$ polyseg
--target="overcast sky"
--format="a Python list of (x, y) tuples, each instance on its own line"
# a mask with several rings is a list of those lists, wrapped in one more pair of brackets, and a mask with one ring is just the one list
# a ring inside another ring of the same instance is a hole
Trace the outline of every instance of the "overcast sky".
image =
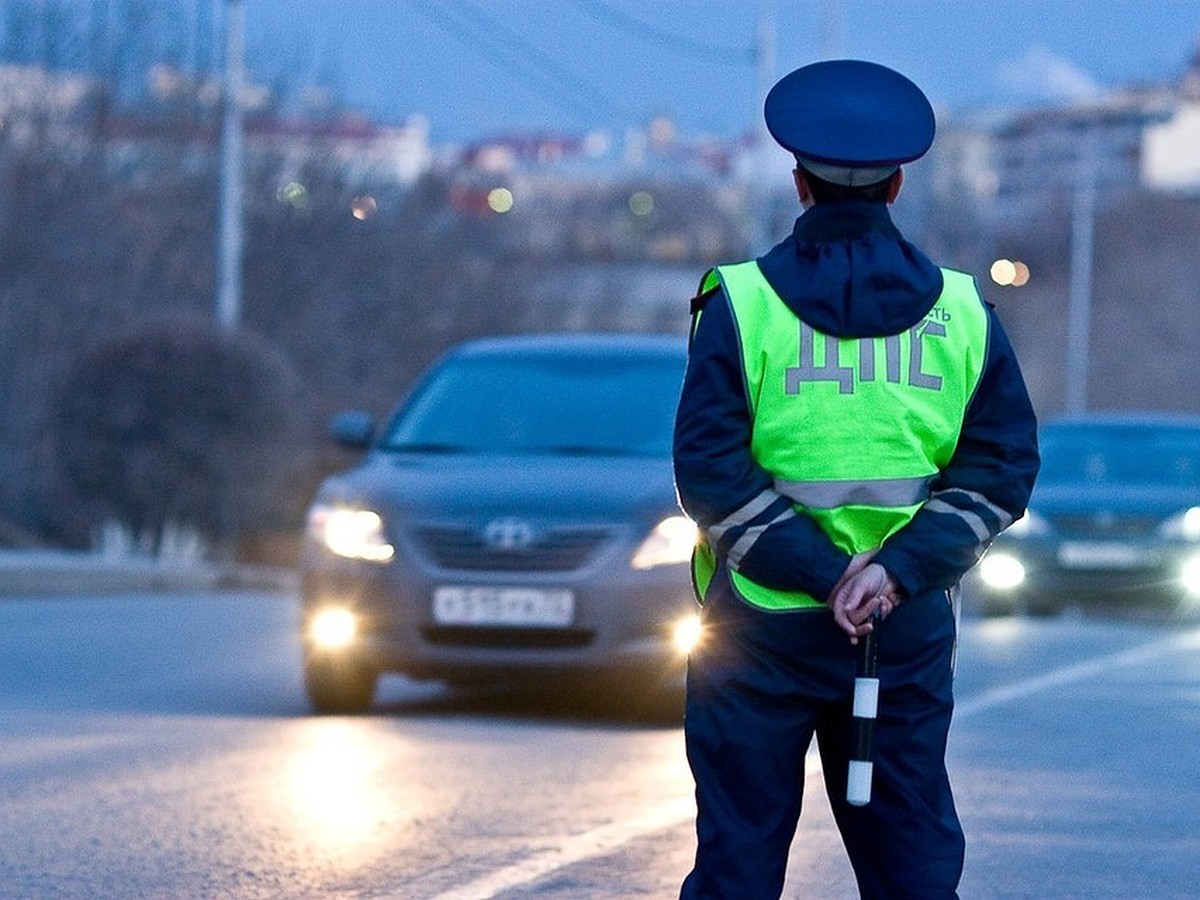
[(775, 76), (827, 55), (873, 59), (901, 70), (923, 86), (936, 105), (958, 110), (1013, 100), (1038, 101), (1079, 97), (1131, 81), (1176, 79), (1192, 59), (1200, 36), (1200, 4), (1195, 0), (245, 0), (249, 62), (257, 75), (323, 83), (378, 119), (399, 121), (416, 112), (429, 117), (434, 140), (462, 140), (514, 130), (552, 130), (579, 133), (596, 128), (617, 129), (661, 113), (672, 115), (685, 133), (737, 134), (758, 123), (764, 89), (753, 59), (764, 8), (773, 9)]

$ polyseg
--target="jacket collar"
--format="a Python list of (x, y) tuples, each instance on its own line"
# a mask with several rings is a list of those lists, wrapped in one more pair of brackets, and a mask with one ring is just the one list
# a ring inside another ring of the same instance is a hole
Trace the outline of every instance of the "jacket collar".
[(842, 241), (868, 233), (879, 234), (895, 240), (903, 240), (901, 233), (893, 223), (886, 203), (860, 200), (845, 200), (814, 204), (795, 221), (793, 236), (797, 243), (812, 244)]

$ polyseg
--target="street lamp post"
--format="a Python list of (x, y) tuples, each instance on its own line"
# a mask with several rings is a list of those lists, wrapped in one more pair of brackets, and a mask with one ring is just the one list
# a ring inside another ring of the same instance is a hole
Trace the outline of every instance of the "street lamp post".
[(233, 330), (239, 325), (241, 303), (243, 231), (242, 212), (242, 108), (244, 50), (244, 20), (242, 0), (225, 0), (225, 53), (220, 164), (216, 313), (218, 322), (222, 327)]
[[(775, 147), (761, 114), (753, 131), (754, 147), (747, 185), (749, 204), (748, 246), (755, 252), (772, 244), (770, 205), (770, 174)], [(776, 0), (760, 0), (755, 49), (755, 81), (758, 109), (774, 82), (776, 62)]]
[(1084, 140), (1073, 193), (1070, 261), (1070, 275), (1067, 326), (1065, 406), (1068, 413), (1081, 413), (1087, 409), (1088, 377), (1090, 346), (1093, 254), (1097, 160), (1093, 134), (1088, 134)]

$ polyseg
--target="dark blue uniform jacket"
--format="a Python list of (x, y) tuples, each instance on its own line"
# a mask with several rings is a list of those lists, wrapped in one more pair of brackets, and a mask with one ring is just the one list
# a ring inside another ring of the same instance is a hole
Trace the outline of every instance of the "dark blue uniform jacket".
[[(990, 306), (990, 339), (981, 382), (969, 406), (955, 455), (932, 487), (938, 502), (922, 508), (907, 526), (890, 538), (876, 556), (909, 597), (953, 586), (976, 561), (996, 534), (1024, 512), (1038, 468), (1035, 416), (1009, 340)], [(939, 296), (943, 280), (939, 268), (898, 232), (884, 204), (855, 200), (816, 204), (797, 219), (793, 234), (757, 261), (774, 290), (802, 320), (820, 331), (842, 338), (898, 334), (922, 320)], [(727, 296), (719, 289), (700, 299), (704, 311), (693, 333), (687, 371), (676, 422), (674, 448), (676, 485), (682, 507), (704, 529), (717, 525), (764, 491), (773, 491), (773, 478), (753, 460), (750, 449), (751, 417), (745, 393), (740, 349)], [(849, 556), (836, 547), (810, 516), (798, 515), (766, 528), (737, 566), (743, 574), (768, 587), (805, 592), (825, 601), (849, 562)], [(781, 496), (759, 516), (722, 534), (716, 550), (723, 556), (747, 529), (772, 521), (790, 502)], [(820, 434), (805, 437), (820, 445)]]

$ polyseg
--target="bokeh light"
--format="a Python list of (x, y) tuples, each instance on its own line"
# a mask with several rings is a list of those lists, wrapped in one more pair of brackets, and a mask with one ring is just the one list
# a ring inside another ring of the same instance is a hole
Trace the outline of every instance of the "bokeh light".
[(990, 275), (994, 283), (1003, 286), (1008, 286), (1012, 284), (1016, 276), (1016, 269), (1014, 264), (1011, 260), (1005, 259), (997, 259), (992, 264), (990, 270)]
[(1002, 258), (994, 261), (990, 269), (990, 276), (995, 283), (1002, 286), (1020, 287), (1026, 285), (1030, 278), (1030, 269), (1023, 261)]
[(296, 209), (305, 209), (309, 204), (309, 195), (305, 186), (298, 182), (293, 181), (287, 183), (279, 188), (276, 193), (277, 200)]
[(508, 213), (512, 208), (515, 201), (511, 192), (508, 188), (500, 187), (491, 189), (487, 196), (487, 202), (490, 209), (497, 213)]
[(634, 216), (643, 217), (649, 216), (653, 212), (654, 206), (654, 201), (652, 195), (646, 191), (640, 190), (633, 193), (630, 197), (628, 202), (630, 210)]
[(367, 195), (361, 195), (356, 197), (352, 200), (351, 207), (352, 214), (356, 220), (364, 221), (374, 215), (377, 211), (377, 203), (373, 196)]

